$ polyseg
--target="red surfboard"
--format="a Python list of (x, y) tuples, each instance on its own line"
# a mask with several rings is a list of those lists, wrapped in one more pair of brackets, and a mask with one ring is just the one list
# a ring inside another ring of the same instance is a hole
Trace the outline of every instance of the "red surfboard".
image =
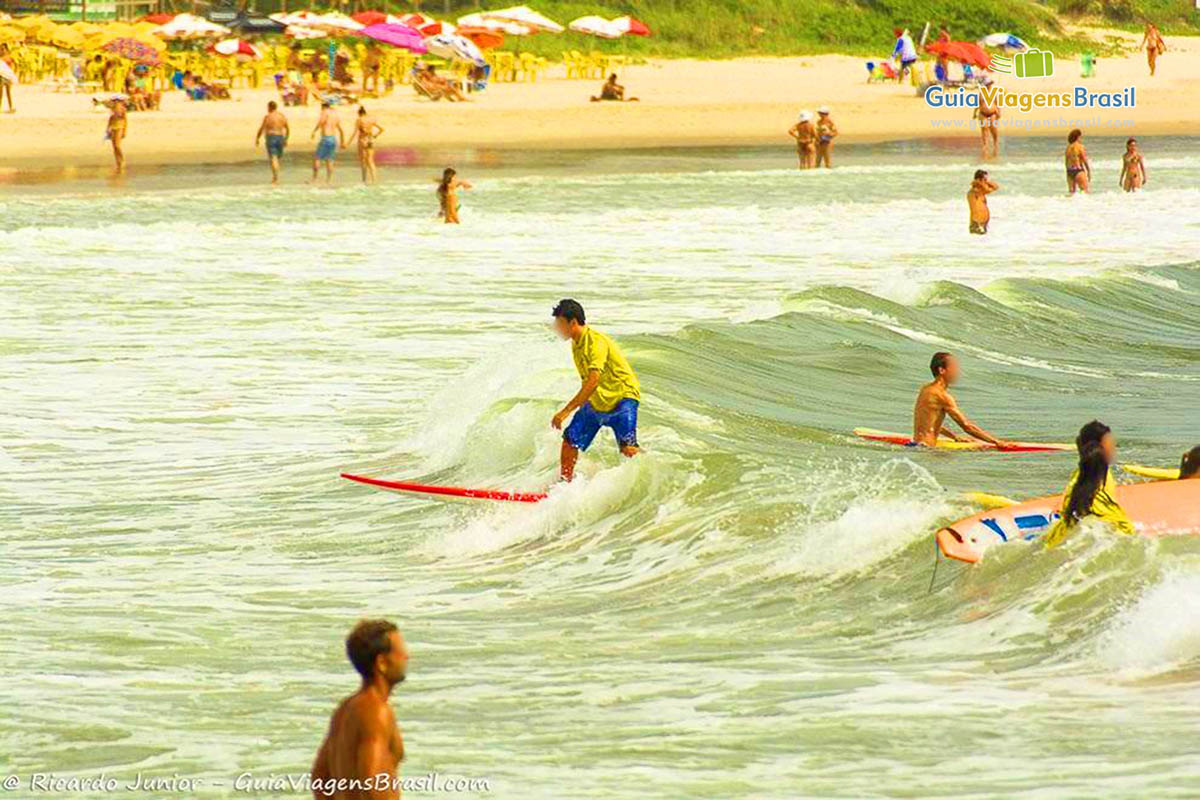
[(341, 477), (352, 481), (379, 488), (397, 491), (460, 498), (529, 503), (535, 503), (547, 498), (547, 493), (534, 493), (512, 492), (500, 490), (476, 489), (427, 485), (408, 482), (389, 481), (346, 473), (341, 473)]
[[(940, 438), (934, 446), (936, 449), (977, 451), (986, 450), (1005, 452), (1041, 452), (1074, 451), (1076, 447), (1071, 444), (1014, 442), (1011, 446), (1001, 448), (989, 443), (981, 441), (959, 442)], [(867, 440), (881, 442), (909, 447), (918, 446), (911, 437), (904, 434), (881, 431), (864, 428), (854, 428), (854, 435)]]

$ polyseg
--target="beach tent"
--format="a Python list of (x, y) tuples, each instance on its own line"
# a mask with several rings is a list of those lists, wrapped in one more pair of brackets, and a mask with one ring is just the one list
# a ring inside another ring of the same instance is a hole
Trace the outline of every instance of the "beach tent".
[(1012, 34), (1006, 33), (993, 33), (978, 41), (981, 46), (1003, 49), (1009, 52), (1020, 52), (1028, 49), (1028, 45), (1018, 37)]
[(515, 24), (528, 28), (534, 32), (562, 33), (565, 29), (563, 26), (527, 6), (522, 5), (493, 11), (482, 12), (481, 16), (485, 19), (492, 19)]

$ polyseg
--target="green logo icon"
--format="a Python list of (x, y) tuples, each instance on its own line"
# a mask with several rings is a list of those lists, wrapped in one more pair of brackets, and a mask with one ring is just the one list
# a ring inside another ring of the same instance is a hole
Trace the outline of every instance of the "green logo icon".
[(1011, 74), (1019, 78), (1039, 78), (1052, 76), (1054, 70), (1053, 66), (1054, 60), (1051, 52), (1032, 49), (1009, 58), (1004, 56), (993, 56), (991, 65), (992, 71)]

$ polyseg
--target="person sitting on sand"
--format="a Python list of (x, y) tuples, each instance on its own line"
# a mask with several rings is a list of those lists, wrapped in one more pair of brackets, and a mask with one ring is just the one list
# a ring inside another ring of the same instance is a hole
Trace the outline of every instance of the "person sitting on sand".
[(1157, 57), (1166, 51), (1165, 43), (1157, 28), (1153, 23), (1147, 22), (1144, 33), (1144, 37), (1138, 49), (1144, 48), (1146, 51), (1150, 75), (1154, 77), (1156, 66)]
[[(956, 357), (947, 352), (937, 352), (931, 358), (930, 367), (934, 380), (922, 387), (918, 395), (914, 409), (914, 429), (913, 440), (917, 445), (934, 446), (940, 437), (944, 436), (954, 441), (967, 441), (980, 440), (1003, 448), (1010, 447), (1009, 443), (993, 436), (969, 420), (959, 408), (948, 389), (960, 378), (961, 370)], [(944, 427), (944, 420), (948, 414), (971, 438), (960, 437)]]
[(437, 190), (440, 206), (439, 216), (443, 217), (445, 224), (461, 224), (458, 214), (459, 208), (457, 197), (457, 189), (469, 189), (473, 188), (468, 182), (457, 179), (455, 169), (448, 167), (444, 171)]
[(1081, 129), (1073, 129), (1068, 135), (1068, 145), (1065, 152), (1065, 164), (1069, 193), (1074, 196), (1077, 189), (1085, 193), (1090, 191), (1089, 187), (1091, 175), (1090, 164), (1084, 147), (1080, 141), (1083, 135)]
[(831, 169), (831, 153), (834, 139), (840, 134), (831, 116), (831, 109), (827, 106), (822, 106), (817, 109), (818, 119), (816, 126), (817, 141), (816, 146), (816, 165)]
[(1184, 480), (1191, 479), (1200, 479), (1200, 446), (1196, 446), (1182, 455), (1179, 478)]
[(413, 75), (414, 83), (419, 92), (426, 95), (435, 101), (445, 98), (455, 102), (463, 102), (467, 100), (459, 88), (449, 81), (437, 74), (434, 64), (427, 64), (424, 70), (416, 70)]
[(1045, 539), (1046, 548), (1057, 546), (1078, 523), (1088, 517), (1094, 517), (1109, 524), (1122, 534), (1135, 534), (1134, 525), (1115, 498), (1116, 483), (1109, 469), (1116, 459), (1116, 443), (1109, 427), (1095, 420), (1084, 425), (1076, 439), (1079, 461), (1064, 490), (1059, 520), (1052, 526)]
[(966, 196), (969, 208), (969, 230), (970, 234), (985, 235), (990, 221), (990, 211), (986, 196), (999, 188), (997, 184), (991, 180), (987, 171), (980, 169), (975, 172), (973, 180)]
[(627, 99), (625, 96), (625, 87), (617, 82), (617, 73), (612, 73), (603, 85), (599, 96), (593, 96), (589, 98), (591, 102), (609, 101), (624, 102), (624, 101), (635, 102), (640, 98), (632, 97)]
[(1118, 184), (1127, 192), (1134, 192), (1144, 186), (1148, 179), (1145, 163), (1135, 138), (1128, 138), (1126, 145), (1126, 150), (1122, 157), (1122, 168)]
[(805, 110), (799, 114), (798, 122), (789, 129), (788, 134), (795, 139), (797, 146), (797, 152), (800, 169), (807, 169), (816, 167), (816, 148), (818, 136), (816, 128), (812, 121), (813, 115), (811, 111)]

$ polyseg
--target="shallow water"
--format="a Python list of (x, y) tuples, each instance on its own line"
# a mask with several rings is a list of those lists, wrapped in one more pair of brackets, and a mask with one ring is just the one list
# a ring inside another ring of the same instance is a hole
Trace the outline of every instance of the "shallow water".
[[(965, 358), (959, 401), (984, 426), (1012, 438), (1066, 440), (1092, 416), (1116, 428), (1126, 460), (1168, 465), (1200, 438), (1193, 409), (1200, 385), (1200, 140), (1143, 139), (1152, 184), (1136, 197), (1115, 191), (1120, 142), (1092, 140), (1099, 193), (1065, 198), (1058, 144), (1014, 140), (991, 170), (1000, 184), (988, 238), (968, 237), (964, 198), (974, 150), (935, 142), (841, 149), (834, 173), (796, 173), (787, 151), (662, 151), (628, 154), (453, 154), (469, 181), (461, 229), (437, 224), (430, 179), (441, 162), (396, 156), (381, 186), (365, 191), (344, 163), (337, 189), (261, 188), (262, 164), (137, 172), (117, 186), (95, 178), (15, 174), (0, 205), (1, 389), (0, 558), (0, 773), (199, 775), (195, 796), (239, 796), (231, 778), (305, 772), (334, 703), (354, 686), (341, 637), (364, 614), (396, 619), (412, 647), (411, 677), (394, 696), (410, 755), (404, 773), (487, 777), (499, 797), (1192, 797), (1200, 793), (1196, 700), (1200, 700), (1200, 545), (1194, 539), (1126, 540), (1087, 530), (1058, 553), (1014, 543), (971, 570), (943, 564), (930, 593), (933, 528), (970, 512), (964, 489), (1028, 497), (1058, 491), (1071, 467), (1070, 456), (918, 453), (868, 445), (847, 435), (855, 425), (904, 430), (931, 351), (951, 348)], [(548, 310), (562, 295), (580, 298), (596, 326), (618, 336), (643, 381), (642, 457), (622, 464), (603, 435), (582, 461), (582, 479), (537, 506), (460, 505), (392, 495), (339, 481), (339, 470), (460, 485), (539, 489), (552, 481), (558, 447), (548, 419), (577, 386), (566, 347), (550, 335)]]

